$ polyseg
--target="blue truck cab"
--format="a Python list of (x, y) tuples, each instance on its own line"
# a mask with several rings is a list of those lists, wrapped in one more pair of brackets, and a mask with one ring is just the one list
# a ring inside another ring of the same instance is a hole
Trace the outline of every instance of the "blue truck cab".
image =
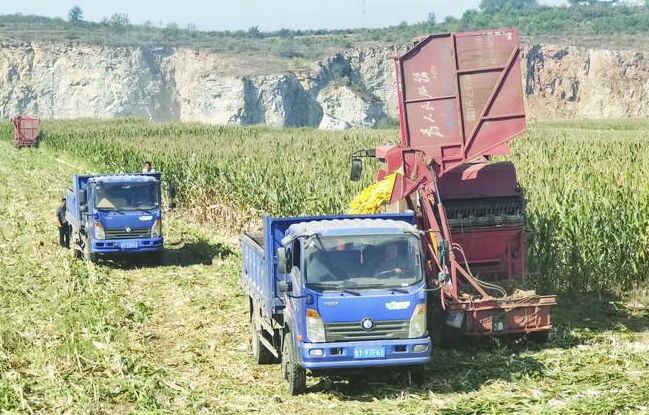
[(72, 188), (66, 191), (66, 216), (71, 230), (70, 245), (75, 257), (84, 257), (93, 262), (100, 256), (115, 254), (140, 254), (147, 253), (160, 261), (163, 249), (160, 173), (131, 173), (123, 174), (73, 175)]
[[(378, 367), (403, 368), (420, 377), (430, 360), (431, 344), (426, 325), (426, 283), (424, 273), (424, 254), (419, 232), (413, 224), (412, 212), (395, 214), (276, 218), (265, 216), (263, 234), (243, 234), (240, 239), (242, 250), (242, 287), (248, 298), (253, 357), (259, 365), (280, 361), (289, 394), (300, 394), (306, 390), (306, 376), (332, 375), (371, 370)], [(401, 261), (397, 266), (382, 267), (386, 253), (390, 249), (399, 253)]]

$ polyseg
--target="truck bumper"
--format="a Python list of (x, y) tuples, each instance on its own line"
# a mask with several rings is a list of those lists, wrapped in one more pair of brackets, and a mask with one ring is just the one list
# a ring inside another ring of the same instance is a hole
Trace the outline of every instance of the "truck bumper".
[(158, 238), (137, 238), (139, 239), (92, 240), (91, 245), (92, 252), (100, 254), (117, 253), (126, 253), (151, 252), (162, 251), (164, 243), (164, 237)]
[(302, 361), (302, 366), (308, 369), (328, 369), (368, 367), (402, 366), (423, 365), (430, 362), (431, 343), (429, 336), (425, 338), (394, 340), (351, 342), (325, 343), (301, 343), (300, 350)]

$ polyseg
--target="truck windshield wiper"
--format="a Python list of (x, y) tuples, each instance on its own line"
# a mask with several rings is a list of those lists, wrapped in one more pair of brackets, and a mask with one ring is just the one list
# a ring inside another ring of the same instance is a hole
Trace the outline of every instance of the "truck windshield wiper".
[(345, 288), (345, 285), (346, 287), (347, 283), (342, 283), (344, 284), (340, 284), (335, 288), (337, 289), (344, 293), (347, 293), (355, 296), (359, 296), (361, 295), (360, 292), (353, 290)]
[(123, 215), (124, 213), (124, 212), (115, 208), (96, 208), (96, 210), (103, 212), (112, 212), (117, 213)]
[(407, 290), (402, 288), (392, 287), (381, 284), (374, 284), (370, 285), (365, 285), (362, 287), (367, 288), (378, 288), (394, 292), (398, 292), (400, 293), (407, 294), (410, 292)]
[(342, 293), (347, 293), (356, 296), (360, 296), (361, 294), (357, 291), (345, 289), (344, 289), (340, 291), (344, 292)]
[(362, 295), (357, 291), (346, 289), (344, 288), (344, 284), (334, 285), (330, 284), (312, 283), (307, 283), (307, 287), (312, 288), (324, 290), (339, 291), (350, 294), (356, 296)]
[(338, 289), (338, 285), (333, 284), (311, 283), (307, 282), (307, 287), (312, 288), (324, 290), (330, 289), (328, 290), (334, 290)]

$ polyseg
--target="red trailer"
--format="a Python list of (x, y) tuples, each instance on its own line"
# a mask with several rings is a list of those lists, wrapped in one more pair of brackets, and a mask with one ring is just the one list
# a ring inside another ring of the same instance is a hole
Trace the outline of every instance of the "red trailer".
[(481, 335), (486, 334), (533, 333), (536, 338), (545, 339), (552, 327), (550, 309), (556, 302), (555, 295), (538, 295), (533, 291), (506, 289), (503, 281), (524, 283), (527, 232), (525, 225), (525, 197), (517, 181), (515, 167), (511, 162), (490, 162), (490, 156), (509, 153), (508, 142), (523, 133), (526, 128), (517, 30), (505, 29), (452, 34), (438, 34), (417, 39), (415, 46), (403, 56), (395, 58), (402, 144), (359, 151), (352, 156), (352, 177), (359, 173), (362, 156), (378, 157), (383, 164), (376, 179), (397, 172), (390, 201), (392, 205), (415, 210), (421, 230), (425, 231), (428, 256), (428, 278), (436, 300), (429, 309), (433, 342), (440, 343), (450, 334)]
[(38, 117), (31, 115), (21, 115), (13, 118), (14, 132), (14, 140), (15, 146), (19, 148), (24, 147), (33, 147), (38, 146), (40, 121)]

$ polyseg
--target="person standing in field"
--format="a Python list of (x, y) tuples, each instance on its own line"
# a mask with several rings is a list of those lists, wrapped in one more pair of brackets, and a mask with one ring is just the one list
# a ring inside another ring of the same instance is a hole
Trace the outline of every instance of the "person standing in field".
[(59, 206), (56, 211), (56, 219), (59, 231), (59, 243), (61, 247), (69, 248), (69, 239), (70, 235), (68, 222), (65, 216), (66, 210), (66, 199), (62, 198)]

